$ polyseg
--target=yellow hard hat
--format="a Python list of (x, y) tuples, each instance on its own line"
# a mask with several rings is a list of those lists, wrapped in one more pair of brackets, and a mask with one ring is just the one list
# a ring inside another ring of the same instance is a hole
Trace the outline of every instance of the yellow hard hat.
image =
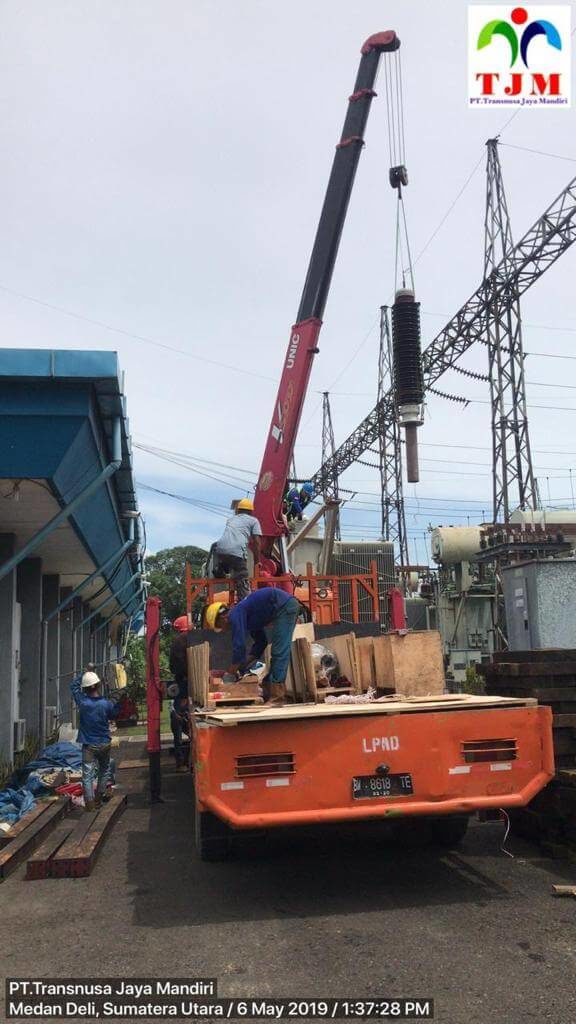
[(248, 511), (252, 512), (254, 509), (254, 504), (252, 500), (247, 498), (244, 498), (238, 501), (237, 508), (238, 511)]
[(206, 608), (205, 617), (205, 624), (206, 628), (211, 629), (218, 632), (222, 629), (218, 629), (215, 624), (218, 616), (220, 612), (227, 609), (227, 605), (220, 602), (213, 602)]

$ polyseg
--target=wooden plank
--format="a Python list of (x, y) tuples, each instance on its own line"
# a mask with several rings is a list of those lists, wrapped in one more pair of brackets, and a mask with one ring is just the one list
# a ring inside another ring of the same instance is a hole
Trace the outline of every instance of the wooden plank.
[(315, 630), (314, 623), (311, 622), (307, 623), (296, 623), (292, 637), (293, 642), (298, 639), (304, 638), (311, 643), (315, 641)]
[(72, 830), (72, 825), (65, 830), (56, 830), (50, 834), (46, 840), (39, 846), (27, 861), (26, 880), (39, 880), (50, 877), (52, 863), (53, 857), (68, 837)]
[(555, 755), (565, 755), (572, 754), (576, 755), (576, 739), (573, 734), (572, 729), (560, 728), (553, 728), (553, 743)]
[(523, 662), (544, 661), (548, 662), (559, 661), (572, 661), (576, 662), (576, 650), (572, 649), (556, 648), (544, 648), (524, 651), (507, 651), (495, 652), (492, 656), (493, 663), (508, 662)]
[(260, 697), (234, 697), (230, 696), (220, 697), (217, 699), (211, 696), (206, 706), (210, 708), (216, 708), (222, 705), (235, 705), (239, 706), (260, 705), (264, 702)]
[(394, 682), (392, 668), (388, 654), (388, 647), (385, 635), (373, 638), (373, 649), (375, 673), (376, 684), (378, 689), (394, 688)]
[(347, 638), (347, 643), (354, 684), (354, 694), (362, 694), (362, 684), (360, 662), (360, 655), (359, 653), (357, 639), (354, 633), (350, 633)]
[(372, 637), (356, 638), (358, 654), (361, 689), (364, 692), (375, 685), (374, 645)]
[(208, 643), (204, 642), (187, 648), (187, 660), (189, 687), (189, 693), (195, 703), (205, 707), (208, 699), (209, 685), (209, 656), (210, 648)]
[(553, 894), (556, 896), (570, 896), (576, 898), (576, 886), (562, 885), (557, 885), (553, 884), (552, 887)]
[(377, 639), (378, 657), (378, 676), (386, 687), (391, 686), (397, 693), (408, 696), (439, 695), (443, 694), (445, 689), (444, 664), (440, 634), (436, 631), (421, 631), (400, 636), (396, 634), (387, 634)]
[(560, 783), (567, 786), (576, 787), (576, 768), (572, 769), (561, 769), (558, 773), (558, 779)]
[(553, 726), (556, 727), (576, 728), (576, 713), (574, 714), (553, 714)]
[(52, 801), (47, 807), (42, 815), (38, 815), (6, 846), (0, 852), (0, 881), (6, 877), (35, 849), (67, 811), (70, 803), (69, 797), (61, 797), (56, 801)]
[(0, 848), (5, 846), (18, 836), (33, 823), (46, 814), (54, 801), (38, 802), (31, 810), (11, 826), (10, 831), (5, 833), (0, 833)]
[(307, 691), (312, 699), (317, 702), (318, 697), (317, 692), (316, 675), (312, 657), (310, 642), (305, 637), (300, 637), (296, 639), (295, 643), (298, 654)]
[(197, 712), (197, 718), (218, 724), (241, 724), (245, 722), (300, 720), (319, 717), (332, 717), (366, 715), (390, 715), (406, 713), (433, 713), (439, 711), (458, 710), (469, 711), (505, 708), (515, 709), (535, 706), (535, 700), (471, 695), (445, 695), (446, 699), (421, 700), (416, 698), (410, 701), (390, 700), (344, 705), (322, 703), (318, 704), (288, 705), (281, 707), (269, 707), (265, 705), (245, 712), (241, 710), (224, 712)]
[(117, 817), (125, 810), (127, 799), (125, 795), (115, 795), (99, 810), (86, 816), (87, 824), (80, 822), (57, 852), (52, 861), (52, 877), (85, 877), (90, 874), (104, 843), (105, 838)]

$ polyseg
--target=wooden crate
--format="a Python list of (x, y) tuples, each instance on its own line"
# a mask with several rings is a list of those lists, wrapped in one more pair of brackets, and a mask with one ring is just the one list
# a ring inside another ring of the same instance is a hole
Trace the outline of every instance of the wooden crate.
[(437, 631), (410, 632), (403, 636), (396, 634), (386, 634), (373, 639), (376, 680), (379, 689), (389, 689), (410, 697), (443, 694), (445, 689), (444, 666), (441, 637)]

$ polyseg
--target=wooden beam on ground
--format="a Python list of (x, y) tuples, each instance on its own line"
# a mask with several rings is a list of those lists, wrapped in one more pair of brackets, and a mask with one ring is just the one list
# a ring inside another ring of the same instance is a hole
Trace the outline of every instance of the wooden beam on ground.
[(104, 841), (114, 822), (125, 809), (127, 799), (125, 795), (115, 795), (100, 810), (85, 815), (53, 858), (51, 872), (53, 877), (85, 877), (89, 875), (104, 844)]
[(576, 886), (562, 885), (552, 885), (553, 895), (560, 896), (571, 896), (576, 898)]
[(8, 876), (41, 842), (68, 810), (70, 802), (70, 797), (61, 797), (57, 801), (53, 801), (46, 805), (42, 805), (42, 813), (32, 816), (33, 812), (20, 821), (25, 822), (28, 817), (26, 827), (22, 828), (0, 852), (0, 881)]
[(51, 869), (53, 857), (71, 833), (72, 829), (72, 824), (64, 831), (56, 830), (50, 834), (47, 838), (32, 854), (28, 859), (27, 863), (26, 880), (39, 880), (47, 878), (51, 876)]
[(46, 813), (51, 805), (48, 801), (39, 803), (20, 819), (12, 825), (9, 832), (0, 834), (0, 848), (5, 846), (20, 835), (22, 831), (32, 824)]

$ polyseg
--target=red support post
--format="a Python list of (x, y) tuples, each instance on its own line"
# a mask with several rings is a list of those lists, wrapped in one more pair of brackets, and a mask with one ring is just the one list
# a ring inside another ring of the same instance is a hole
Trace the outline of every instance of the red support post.
[(403, 633), (407, 632), (404, 596), (398, 587), (393, 587), (388, 590), (388, 596), (390, 623), (390, 631)]

